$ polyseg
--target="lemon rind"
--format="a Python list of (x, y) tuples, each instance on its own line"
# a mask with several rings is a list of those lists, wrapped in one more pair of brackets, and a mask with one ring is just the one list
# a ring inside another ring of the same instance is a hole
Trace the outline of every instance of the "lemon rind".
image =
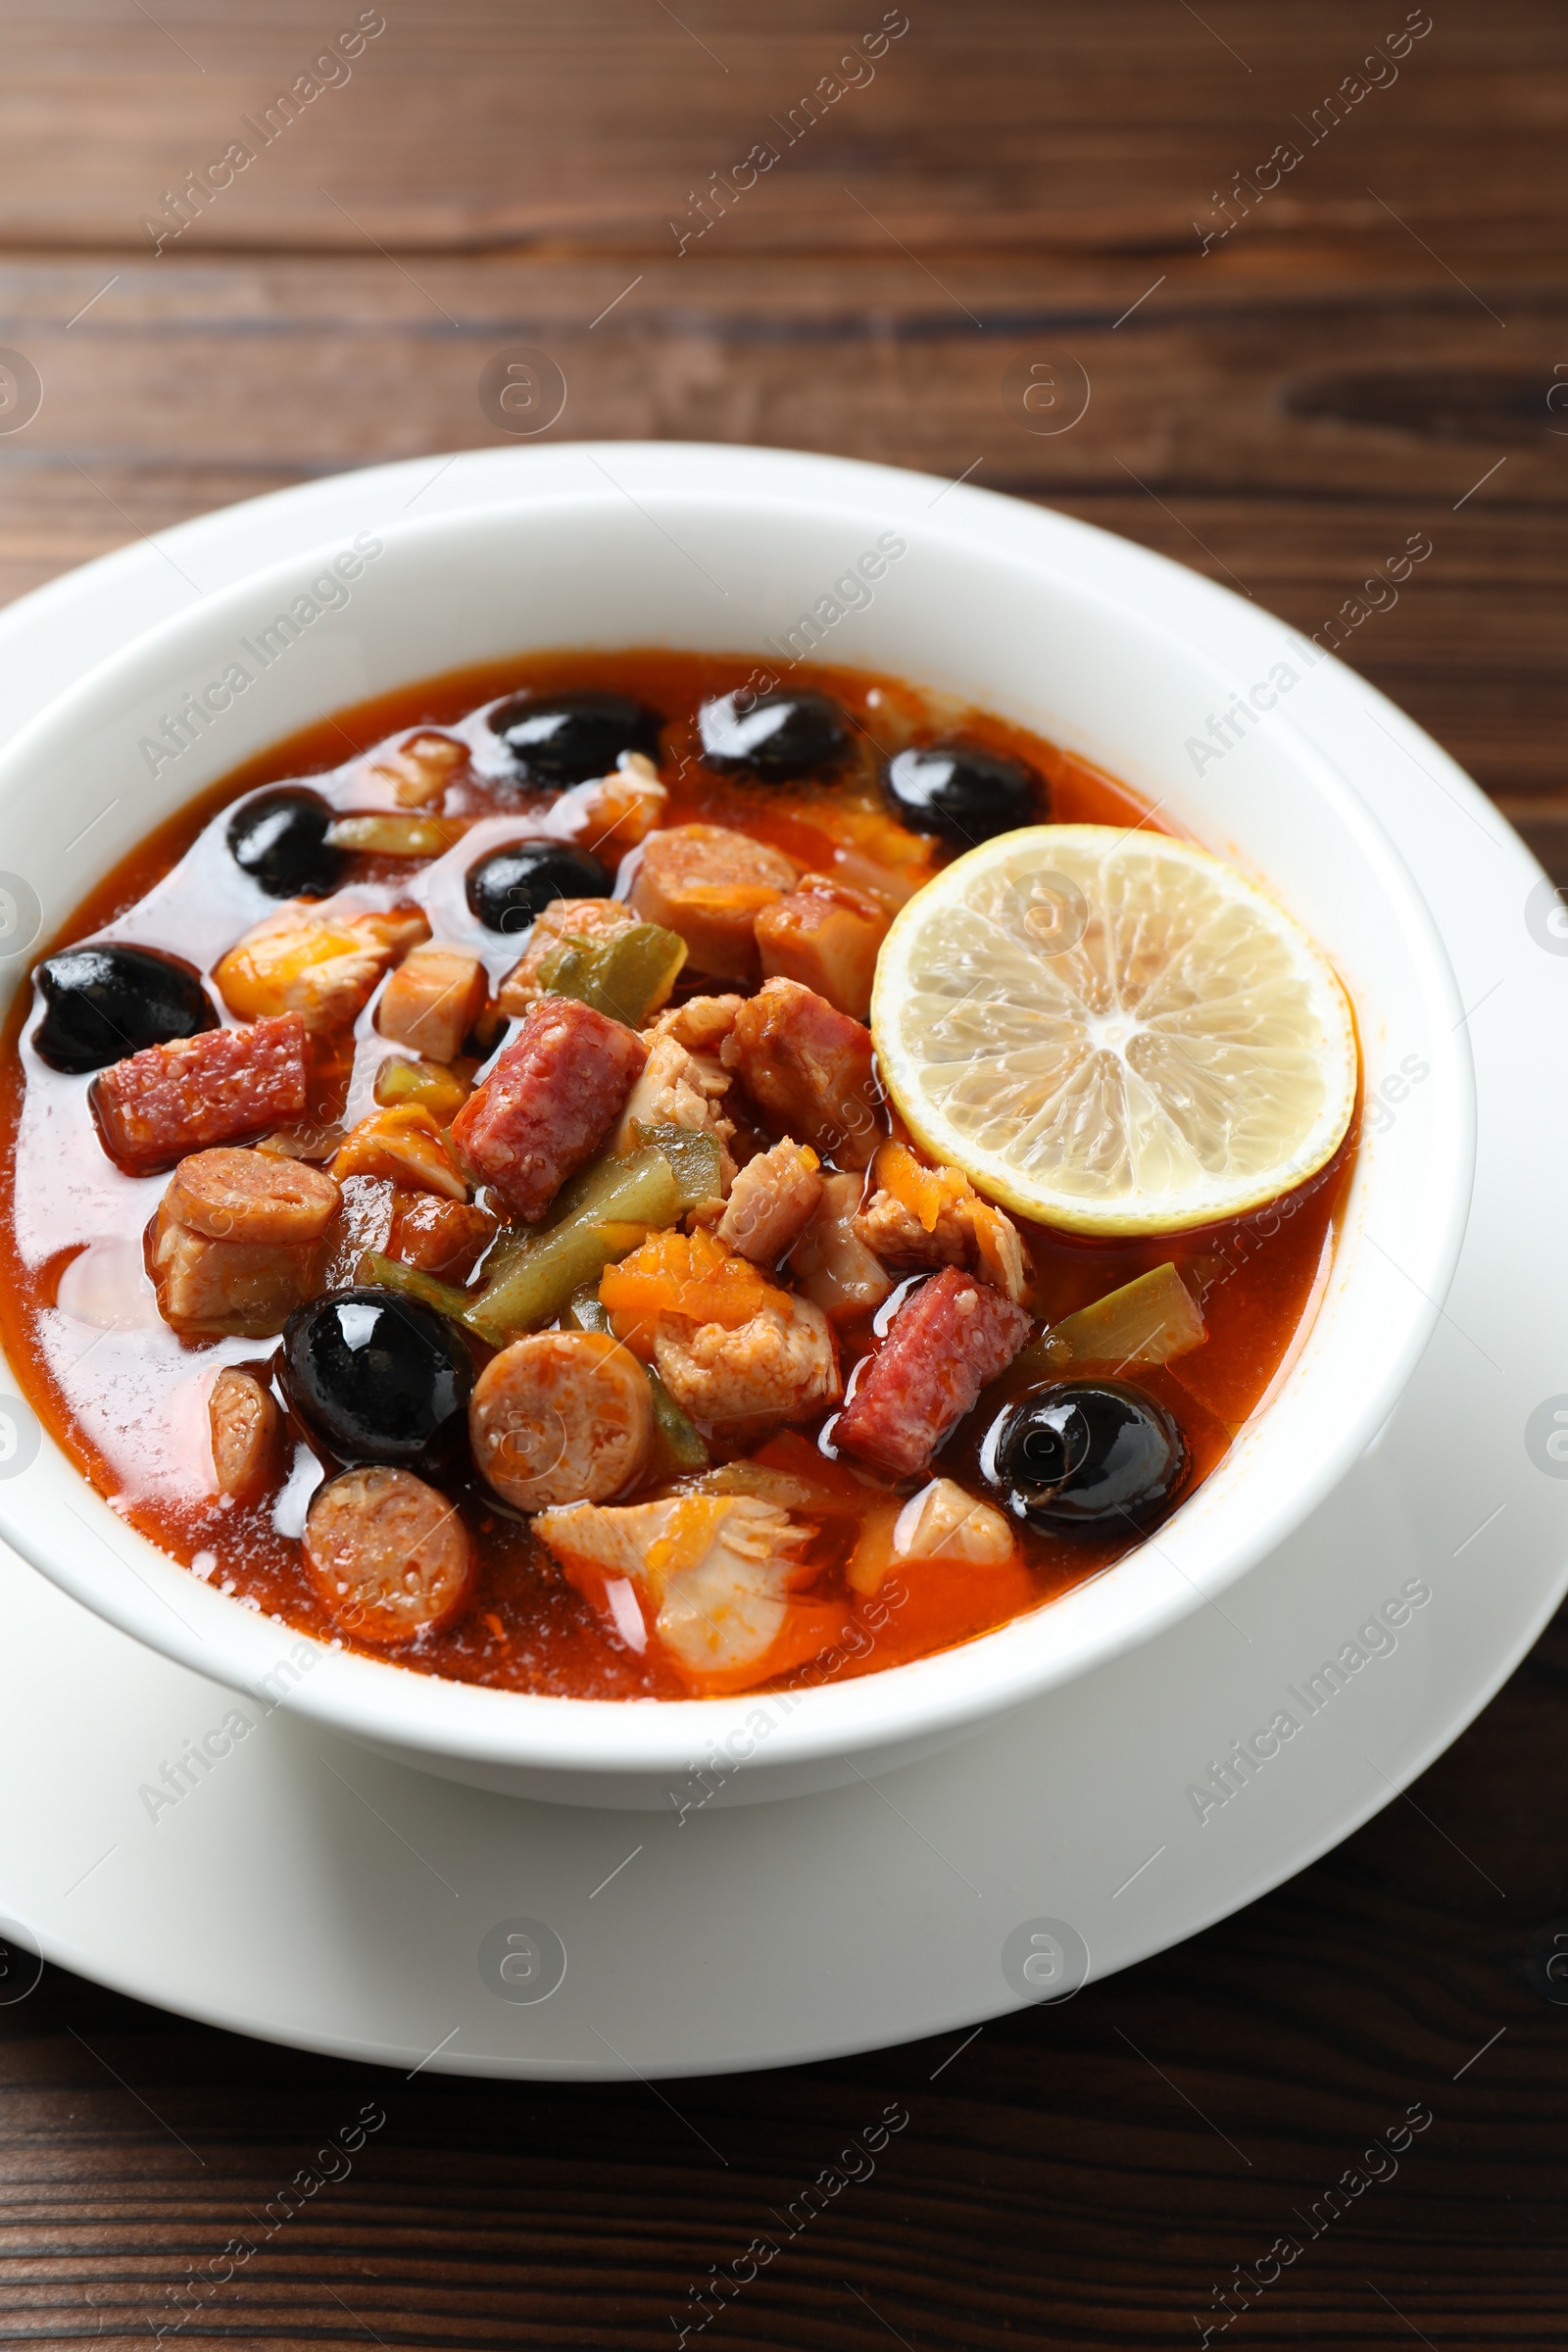
[(979, 1151), (956, 1128), (925, 1110), (898, 1042), (899, 1024), (887, 1011), (909, 972), (906, 943), (922, 928), (921, 904), (933, 890), (950, 902), (963, 895), (950, 887), (950, 878), (968, 868), (1008, 863), (1008, 848), (1031, 836), (1051, 837), (1042, 850), (1125, 840), (1130, 828), (1078, 824), (1021, 828), (978, 845), (947, 867), (898, 912), (883, 946), (873, 986), (871, 1023), (882, 1082), (914, 1142), (937, 1162), (960, 1167), (985, 1197), (1031, 1222), (1092, 1238), (1135, 1238), (1193, 1231), (1253, 1213), (1308, 1182), (1334, 1159), (1353, 1122), (1361, 1091), (1358, 1041), (1351, 999), (1331, 962), (1298, 919), (1253, 879), (1196, 843), (1168, 834), (1153, 836), (1195, 863), (1221, 868), (1233, 896), (1257, 903), (1278, 930), (1294, 942), (1297, 959), (1328, 985), (1317, 992), (1326, 1009), (1332, 1001), (1342, 1017), (1325, 1041), (1325, 1067), (1341, 1064), (1342, 1084), (1329, 1098), (1300, 1149), (1251, 1186), (1220, 1188), (1187, 1200), (1181, 1208), (1126, 1205), (1135, 1197), (1122, 1193), (1101, 1205), (1086, 1206), (1082, 1198), (1018, 1184), (1001, 1155)]

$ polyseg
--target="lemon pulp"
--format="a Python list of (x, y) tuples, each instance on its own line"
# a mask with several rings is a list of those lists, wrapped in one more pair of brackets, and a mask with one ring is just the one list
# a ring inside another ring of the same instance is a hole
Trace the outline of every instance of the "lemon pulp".
[(1246, 876), (1192, 844), (1139, 829), (1068, 824), (1028, 828), (987, 842), (944, 869), (900, 911), (880, 954), (871, 1021), (884, 1085), (925, 1152), (960, 1168), (990, 1197), (1032, 1219), (1104, 1237), (1179, 1230), (1245, 1213), (1310, 1176), (1334, 1154), (1353, 1115), (1359, 1069), (1351, 1009), (1333, 968), (1302, 928)]

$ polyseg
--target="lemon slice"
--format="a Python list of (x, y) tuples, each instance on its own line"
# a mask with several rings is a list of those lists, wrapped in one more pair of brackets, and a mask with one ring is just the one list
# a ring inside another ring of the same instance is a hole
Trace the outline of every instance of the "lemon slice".
[(1101, 1237), (1175, 1231), (1245, 1213), (1322, 1168), (1346, 1134), (1357, 1096), (1358, 1056), (1351, 1009), (1335, 972), (1302, 929), (1247, 878), (1198, 847), (1160, 835), (1086, 824), (1027, 828), (986, 842), (940, 872), (898, 914), (880, 954), (871, 1023), (884, 1084), (916, 1141), (935, 1159), (960, 1167), (986, 1195), (1031, 1219)]

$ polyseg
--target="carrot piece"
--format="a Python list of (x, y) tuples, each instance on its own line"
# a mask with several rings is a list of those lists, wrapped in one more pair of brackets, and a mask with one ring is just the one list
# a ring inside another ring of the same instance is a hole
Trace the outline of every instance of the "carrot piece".
[(647, 1361), (652, 1360), (654, 1325), (661, 1315), (670, 1314), (699, 1323), (715, 1323), (736, 1330), (785, 1296), (747, 1261), (704, 1230), (691, 1235), (669, 1230), (653, 1235), (632, 1254), (604, 1272), (599, 1295), (616, 1338)]
[(943, 1207), (970, 1190), (965, 1180), (956, 1170), (928, 1168), (903, 1143), (891, 1141), (880, 1146), (875, 1162), (875, 1184), (909, 1211), (927, 1234), (935, 1229)]

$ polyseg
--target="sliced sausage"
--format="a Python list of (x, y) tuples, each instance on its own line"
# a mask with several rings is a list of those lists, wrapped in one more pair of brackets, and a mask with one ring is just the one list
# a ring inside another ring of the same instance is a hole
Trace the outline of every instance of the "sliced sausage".
[(118, 1161), (138, 1175), (166, 1166), (202, 1148), (232, 1143), (302, 1117), (307, 1110), (309, 1078), (305, 1025), (292, 1013), (238, 1029), (221, 1028), (146, 1049), (101, 1071), (88, 1097), (107, 1152)]
[(748, 1094), (771, 1124), (805, 1142), (843, 1168), (865, 1168), (883, 1137), (882, 1097), (874, 1072), (870, 1031), (808, 989), (790, 979), (774, 978), (741, 1007), (722, 1054), (726, 1065), (738, 1067)]
[(646, 839), (630, 904), (642, 918), (678, 933), (687, 943), (693, 968), (716, 977), (751, 980), (760, 968), (755, 927), (758, 916), (794, 887), (800, 870), (793, 859), (771, 846), (727, 828), (696, 823), (655, 832)]
[(459, 1153), (479, 1178), (493, 1186), (516, 1217), (531, 1223), (543, 1215), (564, 1181), (591, 1157), (608, 1135), (647, 1058), (647, 1046), (632, 1030), (574, 1000), (549, 996), (532, 1004), (487, 1077), (458, 1113), (449, 1132)]
[(254, 1500), (270, 1485), (276, 1469), (281, 1422), (278, 1407), (270, 1391), (252, 1374), (232, 1367), (220, 1371), (209, 1396), (209, 1420), (215, 1472), (219, 1493), (240, 1503)]
[(398, 1646), (448, 1623), (465, 1604), (472, 1580), (472, 1554), (467, 1531), (455, 1505), (421, 1479), (403, 1469), (370, 1466), (351, 1470), (321, 1486), (311, 1504), (304, 1535), (304, 1559), (321, 1602), (347, 1634), (377, 1646)]
[(833, 1443), (900, 1478), (925, 1472), (936, 1450), (974, 1404), (984, 1387), (1004, 1370), (1028, 1338), (1033, 1324), (1026, 1311), (984, 1283), (949, 1267), (924, 1284), (899, 1310), (878, 1354), (861, 1363), (852, 1396), (833, 1428)]
[(530, 1335), (500, 1351), (480, 1374), (469, 1403), (469, 1431), (474, 1460), (482, 1476), (505, 1500), (530, 1511), (576, 1501), (600, 1502), (631, 1484), (646, 1465), (653, 1446), (654, 1426), (650, 1381), (638, 1360), (608, 1333), (555, 1332)]
[(339, 1206), (340, 1189), (330, 1174), (302, 1161), (242, 1149), (215, 1148), (186, 1156), (178, 1165), (164, 1198), (168, 1216), (190, 1229), (215, 1239), (293, 1244), (318, 1241)]

